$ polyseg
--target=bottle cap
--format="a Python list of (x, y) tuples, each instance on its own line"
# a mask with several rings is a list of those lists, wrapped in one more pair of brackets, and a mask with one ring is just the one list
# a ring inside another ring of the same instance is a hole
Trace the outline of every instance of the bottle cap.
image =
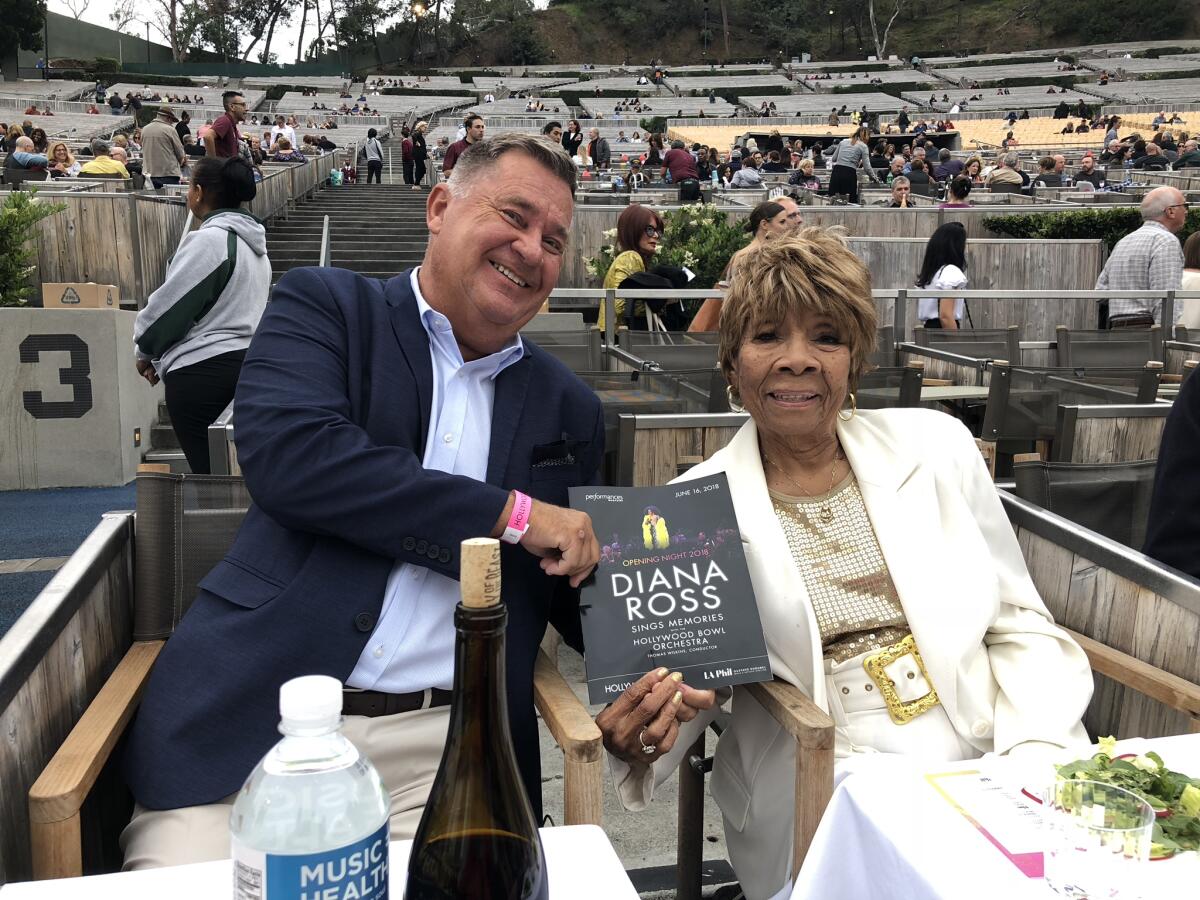
[(284, 683), (280, 688), (279, 700), (280, 714), (284, 721), (303, 727), (319, 726), (323, 723), (332, 723), (336, 728), (336, 723), (342, 712), (342, 684), (338, 679), (323, 675), (312, 675), (294, 678)]
[(461, 544), (460, 588), (463, 605), (469, 608), (484, 608), (496, 605), (500, 602), (501, 575), (500, 566), (500, 542), (493, 538), (474, 538), (465, 540)]

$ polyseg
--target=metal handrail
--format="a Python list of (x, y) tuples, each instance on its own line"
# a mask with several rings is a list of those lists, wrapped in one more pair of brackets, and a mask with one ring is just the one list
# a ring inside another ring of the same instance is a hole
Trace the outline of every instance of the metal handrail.
[(322, 239), (318, 265), (322, 267), (328, 267), (330, 264), (331, 251), (330, 242), (330, 218), (327, 213), (323, 218)]

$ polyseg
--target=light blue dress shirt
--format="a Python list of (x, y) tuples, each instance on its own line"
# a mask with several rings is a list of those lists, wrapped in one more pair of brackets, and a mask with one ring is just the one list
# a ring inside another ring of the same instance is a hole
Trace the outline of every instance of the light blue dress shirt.
[[(450, 689), (453, 684), (455, 632), (452, 616), (460, 595), (459, 582), (423, 566), (397, 562), (387, 582), (382, 610), (375, 628), (346, 684), (350, 687), (394, 693), (407, 693), (432, 688)], [(421, 322), (429, 338), (433, 377), (433, 388), (429, 430), (423, 460), (423, 468), (486, 480), (490, 444), (495, 377), (525, 354), (519, 334), (499, 352), (465, 363), (448, 319), (428, 305), (420, 290), (416, 268), (410, 278)], [(398, 402), (411, 402), (411, 398), (398, 398)]]

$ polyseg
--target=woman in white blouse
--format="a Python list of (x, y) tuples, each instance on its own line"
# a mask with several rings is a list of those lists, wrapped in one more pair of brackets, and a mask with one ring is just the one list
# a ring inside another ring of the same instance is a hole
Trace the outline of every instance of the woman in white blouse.
[[(957, 291), (964, 289), (969, 282), (965, 272), (967, 265), (965, 257), (967, 238), (964, 226), (958, 222), (951, 222), (939, 226), (929, 239), (926, 247), (921, 270), (916, 282), (916, 287), (931, 290)], [(966, 303), (962, 297), (946, 296), (922, 298), (918, 301), (918, 318), (926, 328), (959, 329)]]
[[(1182, 291), (1200, 292), (1200, 231), (1189, 236), (1184, 245), (1184, 266), (1181, 285)], [(1179, 323), (1190, 330), (1200, 331), (1200, 299), (1181, 300), (1183, 307)]]

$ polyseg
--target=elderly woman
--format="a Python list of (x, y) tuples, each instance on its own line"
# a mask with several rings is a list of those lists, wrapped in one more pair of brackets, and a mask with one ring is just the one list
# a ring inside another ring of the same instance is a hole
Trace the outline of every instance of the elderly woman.
[[(635, 204), (627, 207), (618, 218), (616, 232), (616, 255), (605, 275), (603, 283), (604, 288), (618, 288), (631, 275), (649, 270), (662, 237), (664, 226), (662, 218), (651, 207)], [(633, 329), (647, 329), (644, 301), (636, 300), (628, 324)], [(614, 326), (625, 323), (627, 301), (617, 296), (615, 301), (616, 319)], [(605, 304), (601, 301), (597, 323), (600, 330), (604, 331), (606, 322)]]
[(803, 159), (799, 162), (798, 171), (789, 176), (789, 184), (801, 187), (811, 191), (818, 191), (821, 186), (820, 178), (814, 173), (814, 163), (812, 159)]
[[(1080, 720), (1092, 692), (1092, 676), (1084, 653), (1053, 621), (1037, 592), (985, 466), (968, 431), (948, 414), (918, 409), (856, 411), (855, 384), (867, 368), (877, 323), (868, 271), (835, 233), (808, 228), (764, 243), (748, 255), (728, 294), (721, 319), (719, 356), (733, 403), (751, 416), (729, 445), (689, 471), (687, 479), (726, 472), (774, 674), (810, 696), (835, 722), (835, 758), (869, 766), (868, 753), (902, 754), (931, 763), (997, 754), (1039, 751), (1089, 742)], [(745, 690), (733, 689), (731, 721), (718, 742), (710, 791), (723, 812), (729, 854), (748, 900), (786, 896), (790, 888), (796, 744)], [(643, 808), (714, 714), (715, 698), (662, 669), (646, 674), (599, 717), (620, 798), (629, 809)]]

